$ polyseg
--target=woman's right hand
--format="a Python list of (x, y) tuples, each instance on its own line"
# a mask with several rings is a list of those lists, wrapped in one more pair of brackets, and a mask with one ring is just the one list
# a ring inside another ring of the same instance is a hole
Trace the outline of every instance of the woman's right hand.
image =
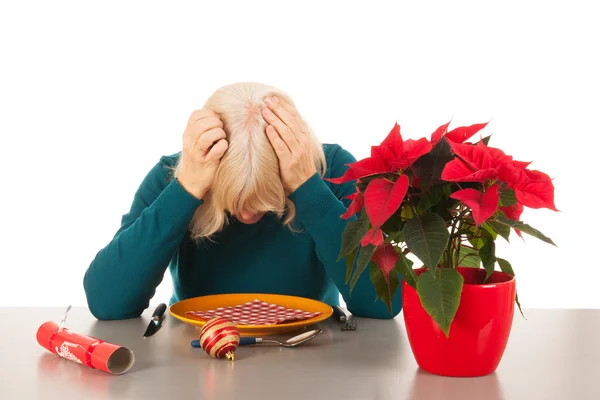
[(216, 170), (223, 155), (228, 147), (222, 122), (216, 113), (209, 110), (202, 109), (192, 112), (183, 136), (183, 143), (181, 169), (178, 181), (186, 190), (196, 198), (201, 199), (212, 186)]

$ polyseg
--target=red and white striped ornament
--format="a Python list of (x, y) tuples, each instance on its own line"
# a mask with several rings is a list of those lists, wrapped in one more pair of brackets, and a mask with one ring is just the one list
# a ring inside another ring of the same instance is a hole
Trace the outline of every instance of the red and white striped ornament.
[(234, 361), (234, 352), (238, 347), (240, 340), (240, 334), (236, 325), (228, 319), (219, 317), (215, 317), (206, 322), (201, 330), (199, 339), (200, 345), (204, 351), (212, 357), (219, 358), (226, 358), (230, 361)]

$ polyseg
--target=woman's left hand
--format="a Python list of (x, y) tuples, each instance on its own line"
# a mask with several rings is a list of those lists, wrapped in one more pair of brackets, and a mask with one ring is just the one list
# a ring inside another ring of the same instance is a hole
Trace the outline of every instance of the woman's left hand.
[(317, 172), (311, 146), (308, 127), (295, 108), (282, 99), (275, 96), (270, 96), (264, 99), (267, 107), (263, 108), (262, 114), (267, 123), (266, 133), (279, 159), (281, 177), (284, 188), (289, 194), (293, 192)]

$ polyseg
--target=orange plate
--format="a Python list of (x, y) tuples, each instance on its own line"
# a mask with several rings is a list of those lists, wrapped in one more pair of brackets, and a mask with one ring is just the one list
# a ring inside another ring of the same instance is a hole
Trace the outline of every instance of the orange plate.
[(170, 308), (170, 312), (175, 318), (192, 325), (203, 327), (206, 321), (186, 317), (186, 312), (193, 311), (211, 310), (220, 307), (232, 306), (242, 304), (256, 299), (273, 304), (280, 305), (287, 308), (298, 309), (310, 312), (321, 312), (321, 314), (313, 318), (300, 321), (295, 321), (273, 325), (237, 325), (240, 332), (241, 336), (264, 336), (278, 334), (296, 330), (324, 321), (332, 315), (333, 311), (330, 306), (322, 302), (311, 299), (293, 296), (269, 294), (242, 294), (228, 294), (203, 296), (184, 300), (173, 304)]

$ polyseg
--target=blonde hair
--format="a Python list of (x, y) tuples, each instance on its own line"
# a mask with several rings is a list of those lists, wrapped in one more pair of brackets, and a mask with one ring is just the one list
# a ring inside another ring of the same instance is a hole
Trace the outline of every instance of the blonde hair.
[[(275, 213), (289, 229), (295, 216), (295, 207), (292, 201), (288, 199), (281, 181), (278, 158), (267, 137), (265, 131), (267, 125), (262, 116), (261, 110), (265, 106), (263, 100), (267, 96), (276, 95), (295, 107), (294, 103), (288, 95), (279, 89), (259, 83), (242, 82), (224, 86), (215, 91), (206, 102), (203, 108), (211, 110), (219, 115), (223, 123), (229, 147), (223, 156), (217, 169), (212, 189), (203, 198), (204, 204), (197, 209), (190, 223), (191, 237), (196, 240), (210, 238), (228, 224), (227, 212), (234, 216), (242, 211), (269, 212)], [(322, 146), (311, 129), (309, 133), (316, 170), (323, 176), (326, 169), (326, 162)], [(174, 177), (179, 176), (181, 158), (175, 168)]]

